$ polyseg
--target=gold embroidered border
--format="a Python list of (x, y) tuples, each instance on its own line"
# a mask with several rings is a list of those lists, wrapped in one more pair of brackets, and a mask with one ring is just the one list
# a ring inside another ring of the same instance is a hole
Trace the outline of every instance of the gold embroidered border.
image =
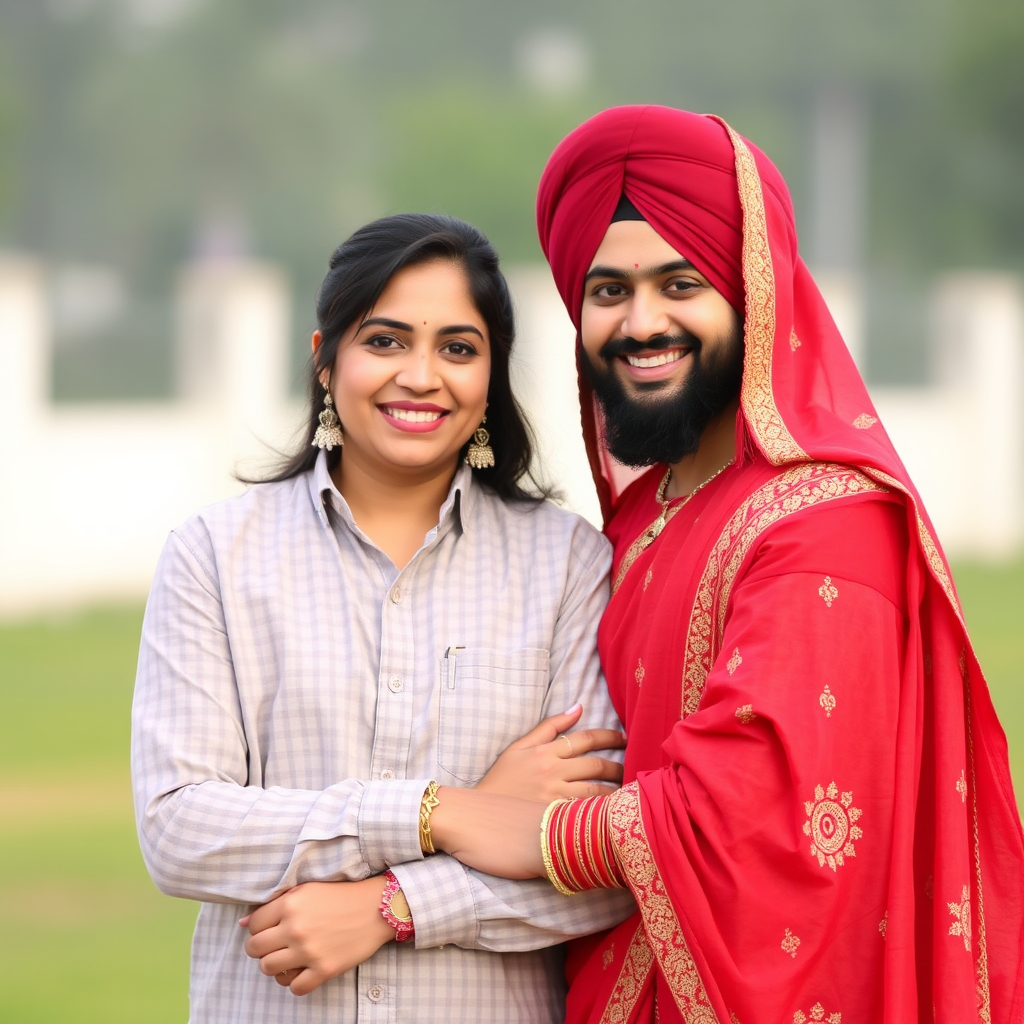
[(647, 939), (665, 978), (685, 1024), (719, 1024), (682, 931), (679, 921), (651, 852), (642, 819), (638, 783), (632, 782), (610, 797), (610, 820), (614, 850), (640, 910)]
[(786, 468), (748, 497), (732, 516), (713, 547), (698, 586), (689, 624), (683, 665), (681, 718), (696, 711), (703, 695), (704, 685), (721, 640), (728, 601), (736, 576), (751, 547), (766, 529), (791, 514), (816, 505), (867, 491), (880, 491), (885, 489), (851, 467), (824, 463), (804, 463)]
[(645, 935), (643, 925), (638, 925), (627, 950), (623, 963), (611, 994), (598, 1024), (625, 1024), (628, 1020), (643, 992), (644, 987), (654, 966), (654, 955)]
[(742, 268), (745, 294), (745, 362), (741, 392), (741, 400), (747, 418), (767, 459), (777, 465), (809, 458), (789, 432), (774, 401), (771, 376), (776, 317), (775, 284), (760, 177), (752, 154), (742, 138), (725, 121), (719, 121), (728, 133), (734, 149), (738, 190), (743, 214)]
[(980, 858), (980, 842), (977, 803), (977, 795), (972, 728), (972, 708), (969, 675), (965, 664), (963, 675), (968, 763), (971, 773), (971, 810), (974, 872), (977, 898), (977, 941), (976, 986), (979, 1020), (984, 1024), (991, 1024), (990, 988), (987, 961), (987, 946)]

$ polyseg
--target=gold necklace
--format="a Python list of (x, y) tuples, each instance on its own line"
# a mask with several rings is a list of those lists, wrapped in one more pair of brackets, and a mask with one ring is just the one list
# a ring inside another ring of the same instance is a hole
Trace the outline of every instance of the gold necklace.
[[(666, 499), (665, 495), (672, 471), (671, 465), (667, 470), (656, 492), (656, 499), (661, 506), (661, 510), (658, 517), (639, 539), (643, 542), (638, 552), (643, 550), (658, 537), (667, 524), (670, 504), (671, 499)], [(677, 513), (681, 509), (699, 492), (733, 464), (734, 460), (730, 460), (685, 496), (675, 508), (673, 514)]]

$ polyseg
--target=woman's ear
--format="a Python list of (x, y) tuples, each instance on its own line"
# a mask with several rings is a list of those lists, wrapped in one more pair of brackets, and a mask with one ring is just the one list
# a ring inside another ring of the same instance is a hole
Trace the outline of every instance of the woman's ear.
[[(315, 358), (323, 340), (322, 332), (318, 329), (312, 333), (311, 340), (311, 346)], [(329, 370), (326, 368), (320, 372), (319, 377), (320, 382), (323, 387), (328, 388), (330, 376)]]

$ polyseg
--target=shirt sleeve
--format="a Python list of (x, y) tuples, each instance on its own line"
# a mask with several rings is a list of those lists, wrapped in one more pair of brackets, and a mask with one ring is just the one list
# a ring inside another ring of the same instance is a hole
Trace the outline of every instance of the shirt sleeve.
[(367, 781), (348, 778), (321, 791), (251, 786), (245, 719), (232, 661), (231, 641), (216, 579), (197, 553), (175, 532), (168, 541), (157, 570), (144, 620), (132, 716), (132, 771), (138, 830), (144, 860), (157, 886), (167, 894), (209, 902), (264, 903), (290, 887), (305, 881), (357, 880), (384, 871), (389, 863), (422, 859), (418, 836), (418, 810), (426, 780)]
[[(538, 948), (611, 927), (636, 910), (632, 897), (626, 891), (596, 891), (567, 897), (560, 894), (545, 880), (511, 881), (473, 871), (452, 858), (441, 854), (393, 868), (410, 905), (415, 924), (417, 949), (450, 944), (493, 951), (519, 951)], [(579, 728), (621, 728), (601, 672), (596, 641), (597, 628), (608, 598), (609, 545), (594, 531), (580, 522), (574, 535), (572, 565), (551, 648), (551, 678), (543, 716), (559, 713), (579, 702), (585, 706)], [(622, 756), (617, 751), (606, 756)]]

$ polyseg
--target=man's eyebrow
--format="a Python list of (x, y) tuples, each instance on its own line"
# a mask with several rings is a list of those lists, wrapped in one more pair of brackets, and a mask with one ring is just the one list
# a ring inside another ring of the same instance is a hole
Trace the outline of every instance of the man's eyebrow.
[(588, 272), (585, 278), (585, 283), (596, 278), (609, 278), (615, 280), (626, 280), (632, 277), (657, 277), (683, 270), (695, 270), (694, 265), (688, 259), (683, 258), (640, 271), (636, 270), (630, 272), (619, 267), (596, 265)]

